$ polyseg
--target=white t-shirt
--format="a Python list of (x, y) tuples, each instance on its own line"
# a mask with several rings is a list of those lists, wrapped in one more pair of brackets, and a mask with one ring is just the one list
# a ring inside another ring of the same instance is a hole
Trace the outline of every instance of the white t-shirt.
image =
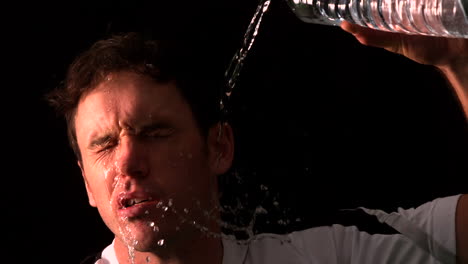
[[(223, 238), (223, 245), (224, 249), (223, 264), (302, 264), (325, 263), (334, 264), (342, 263), (357, 264), (400, 263), (410, 264), (419, 263), (423, 264), (442, 263), (452, 264), (456, 262), (455, 221), (456, 206), (460, 195), (456, 195), (433, 200), (414, 209), (399, 209), (395, 212), (389, 213), (378, 210), (358, 208), (368, 214), (375, 216), (379, 221), (392, 227), (396, 232), (389, 234), (370, 233), (360, 230), (355, 225), (347, 226), (339, 224), (311, 228), (286, 234), (260, 234), (246, 241), (240, 241), (227, 237)], [(102, 258), (95, 264), (118, 264), (113, 245), (113, 243), (102, 251)]]

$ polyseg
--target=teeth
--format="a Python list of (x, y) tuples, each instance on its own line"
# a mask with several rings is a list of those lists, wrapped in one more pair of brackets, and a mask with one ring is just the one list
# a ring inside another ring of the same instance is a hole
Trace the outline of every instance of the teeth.
[(140, 203), (144, 201), (146, 201), (146, 199), (135, 199), (135, 201), (134, 199), (135, 203)]
[(147, 201), (147, 199), (129, 199), (131, 200), (127, 200), (126, 205), (126, 207), (129, 207), (142, 202), (145, 201)]

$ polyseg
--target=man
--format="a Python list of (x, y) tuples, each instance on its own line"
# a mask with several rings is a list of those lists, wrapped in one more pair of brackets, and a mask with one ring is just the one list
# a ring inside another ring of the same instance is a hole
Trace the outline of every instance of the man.
[[(373, 216), (388, 226), (387, 233), (370, 234), (351, 226), (336, 225), (313, 228), (286, 235), (265, 234), (242, 241), (222, 235), (217, 196), (217, 176), (226, 172), (232, 165), (234, 149), (233, 133), (229, 123), (219, 123), (216, 114), (211, 115), (216, 104), (205, 97), (216, 84), (211, 84), (193, 67), (185, 67), (183, 61), (191, 60), (173, 50), (173, 43), (148, 41), (136, 34), (127, 34), (98, 42), (76, 59), (69, 69), (64, 87), (51, 93), (50, 101), (66, 117), (69, 138), (83, 176), (90, 204), (97, 208), (104, 222), (115, 235), (113, 242), (93, 259), (87, 259), (93, 263), (284, 263), (455, 263), (455, 259), (465, 264), (468, 244), (467, 224), (468, 198), (464, 195), (441, 198), (414, 209), (389, 214), (376, 210), (361, 209), (364, 213)], [(428, 45), (418, 47), (417, 42), (412, 46), (411, 37), (400, 35), (395, 42), (385, 33), (377, 33), (344, 23), (342, 28), (351, 32), (363, 43), (385, 47), (420, 62), (433, 64), (441, 69), (453, 86), (467, 115), (467, 81), (468, 58), (454, 55), (468, 50), (467, 40), (443, 40), (445, 44), (452, 45), (453, 57), (443, 53), (428, 60), (414, 51), (429, 51)], [(208, 89), (207, 93), (201, 92), (202, 87)]]
[[(180, 65), (173, 57), (164, 58), (170, 51), (161, 43), (145, 43), (138, 35), (133, 34), (98, 43), (78, 60), (70, 69), (63, 94), (55, 94), (55, 102), (60, 103), (70, 127), (69, 131), (70, 141), (77, 157), (85, 182), (90, 204), (97, 207), (105, 223), (116, 236), (115, 247), (119, 261), (146, 262), (147, 258), (160, 257), (166, 261), (179, 261), (197, 263), (217, 263), (222, 258), (219, 238), (205, 236), (210, 233), (219, 234), (218, 215), (210, 211), (218, 206), (215, 195), (216, 176), (223, 173), (230, 167), (233, 156), (233, 143), (231, 127), (227, 125), (213, 126), (207, 122), (203, 110), (195, 111), (201, 104), (190, 106), (183, 97), (194, 98), (185, 81), (189, 79)], [(196, 228), (207, 229), (203, 234)]]

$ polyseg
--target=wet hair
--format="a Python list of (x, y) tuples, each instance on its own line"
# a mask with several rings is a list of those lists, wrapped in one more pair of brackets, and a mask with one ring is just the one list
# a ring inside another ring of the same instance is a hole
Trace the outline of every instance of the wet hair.
[(68, 140), (77, 158), (81, 161), (81, 155), (77, 144), (75, 122), (75, 117), (79, 100), (94, 89), (104, 80), (108, 74), (121, 71), (129, 71), (148, 76), (158, 83), (175, 82), (177, 88), (191, 108), (202, 135), (206, 137), (209, 128), (219, 121), (220, 116), (218, 94), (223, 81), (221, 67), (208, 58), (215, 58), (196, 45), (181, 39), (163, 39), (157, 40), (136, 32), (116, 34), (110, 37), (96, 42), (87, 50), (78, 55), (68, 68), (63, 82), (55, 89), (46, 94), (46, 99), (56, 112), (66, 119)]

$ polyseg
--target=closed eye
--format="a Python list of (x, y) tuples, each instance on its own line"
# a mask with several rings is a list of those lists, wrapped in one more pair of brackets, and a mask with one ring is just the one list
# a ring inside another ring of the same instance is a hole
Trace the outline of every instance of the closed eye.
[(143, 132), (142, 134), (146, 137), (165, 137), (169, 136), (173, 133), (174, 129), (170, 128), (157, 128), (159, 129), (155, 129)]
[(146, 137), (154, 137), (158, 138), (161, 137), (165, 137), (169, 136), (174, 132), (174, 128), (171, 127), (171, 126), (164, 124), (156, 124), (158, 125), (153, 125), (146, 127), (143, 130), (142, 128), (141, 135), (142, 135)]
[(97, 138), (91, 142), (90, 147), (90, 149), (97, 150), (97, 152), (101, 152), (106, 150), (116, 145), (117, 145), (117, 140), (113, 137), (110, 135), (104, 135), (104, 136)]

